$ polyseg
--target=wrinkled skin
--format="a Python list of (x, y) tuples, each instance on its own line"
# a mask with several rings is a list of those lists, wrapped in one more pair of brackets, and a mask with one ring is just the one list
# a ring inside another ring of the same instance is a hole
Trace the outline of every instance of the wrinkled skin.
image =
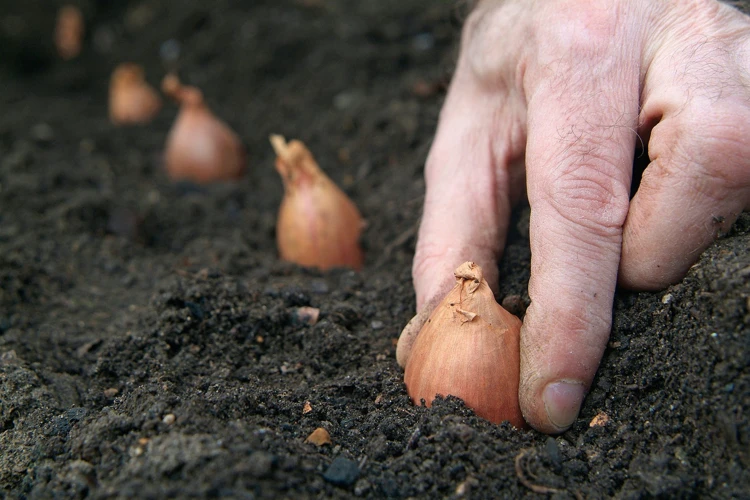
[[(531, 208), (530, 239), (532, 254), (529, 294), (531, 300), (522, 329), (520, 403), (526, 421), (541, 432), (560, 433), (573, 424), (599, 364), (610, 333), (615, 286), (655, 291), (681, 280), (703, 250), (750, 205), (750, 17), (714, 0), (610, 0), (595, 2), (580, 0), (483, 0), (465, 22), (460, 56), (426, 166), (427, 193), (413, 268), (418, 314), (402, 334), (397, 351), (403, 365), (422, 319), (452, 286), (452, 272), (462, 261), (473, 260), (481, 266), (492, 289), (498, 290), (497, 260), (503, 251), (512, 206), (526, 195)], [(635, 197), (629, 199), (634, 151), (647, 144), (650, 161)]]

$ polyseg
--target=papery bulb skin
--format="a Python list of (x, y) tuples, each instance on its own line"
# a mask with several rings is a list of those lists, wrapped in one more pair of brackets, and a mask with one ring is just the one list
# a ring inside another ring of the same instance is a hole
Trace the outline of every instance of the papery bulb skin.
[(117, 125), (125, 125), (140, 124), (150, 122), (162, 108), (162, 100), (156, 90), (145, 81), (143, 68), (139, 65), (132, 63), (122, 63), (114, 70), (110, 81), (109, 94), (109, 115), (111, 122)]
[(499, 305), (483, 276), (481, 268), (473, 262), (466, 262), (455, 270), (456, 284), (435, 309), (417, 336), (405, 368), (405, 381), (409, 395), (417, 405), (423, 398), (429, 407), (436, 395), (459, 397), (479, 416), (495, 423), (507, 420), (518, 429), (526, 426), (520, 410), (518, 396), (520, 365), (520, 335), (521, 321)]
[(293, 139), (288, 144), (282, 136), (273, 135), (270, 140), (277, 154), (275, 167), (283, 179), (285, 193), (279, 211), (277, 222), (277, 244), (281, 258), (302, 266), (319, 268), (323, 270), (335, 267), (347, 267), (359, 270), (363, 267), (364, 257), (359, 241), (364, 224), (358, 209), (345, 193), (321, 170), (310, 152), (302, 142)]
[(174, 180), (186, 180), (201, 184), (223, 181), (233, 181), (242, 177), (246, 169), (246, 155), (244, 147), (239, 138), (229, 126), (215, 116), (208, 108), (199, 89), (181, 84), (175, 75), (167, 75), (162, 82), (162, 91), (180, 104), (180, 110), (168, 135), (165, 148), (165, 165), (168, 175)]

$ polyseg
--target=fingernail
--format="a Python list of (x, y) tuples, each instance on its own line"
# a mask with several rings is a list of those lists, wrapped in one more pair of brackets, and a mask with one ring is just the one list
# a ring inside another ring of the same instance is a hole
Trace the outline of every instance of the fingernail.
[(575, 381), (557, 381), (547, 385), (543, 392), (542, 397), (548, 417), (551, 423), (561, 431), (565, 430), (573, 424), (578, 415), (585, 393), (584, 385)]

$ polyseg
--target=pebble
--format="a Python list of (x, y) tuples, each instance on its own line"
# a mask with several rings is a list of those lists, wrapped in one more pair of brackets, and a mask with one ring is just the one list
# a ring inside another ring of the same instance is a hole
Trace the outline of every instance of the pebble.
[(435, 42), (434, 36), (430, 33), (420, 33), (412, 38), (411, 44), (413, 49), (419, 52), (422, 52), (430, 50), (434, 48)]
[(355, 483), (359, 476), (359, 469), (357, 463), (344, 457), (337, 457), (329, 466), (323, 475), (323, 478), (330, 483), (341, 486), (349, 486)]
[(168, 63), (172, 63), (176, 62), (179, 58), (181, 50), (181, 45), (179, 41), (174, 39), (169, 39), (162, 43), (160, 47), (159, 52), (160, 56), (163, 61)]
[(329, 432), (323, 427), (318, 427), (305, 439), (305, 443), (313, 444), (319, 447), (328, 444), (329, 446), (332, 442)]
[(110, 399), (116, 397), (119, 392), (117, 388), (108, 388), (103, 391), (104, 396)]
[(560, 449), (556, 440), (552, 437), (548, 437), (545, 443), (545, 449), (547, 456), (555, 469), (559, 469), (562, 464), (562, 455)]

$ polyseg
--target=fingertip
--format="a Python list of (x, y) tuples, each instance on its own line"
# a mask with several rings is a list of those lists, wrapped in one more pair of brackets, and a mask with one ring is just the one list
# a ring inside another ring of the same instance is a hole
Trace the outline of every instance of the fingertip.
[(585, 387), (582, 382), (570, 380), (562, 380), (547, 384), (542, 393), (542, 400), (544, 405), (545, 413), (547, 418), (543, 425), (549, 422), (549, 433), (560, 433), (572, 426), (578, 416), (585, 394)]
[(540, 387), (530, 387), (522, 382), (519, 398), (522, 413), (527, 423), (537, 430), (549, 434), (559, 434), (570, 428), (575, 422), (578, 416), (587, 391), (585, 383), (572, 379), (561, 379), (552, 381)]

